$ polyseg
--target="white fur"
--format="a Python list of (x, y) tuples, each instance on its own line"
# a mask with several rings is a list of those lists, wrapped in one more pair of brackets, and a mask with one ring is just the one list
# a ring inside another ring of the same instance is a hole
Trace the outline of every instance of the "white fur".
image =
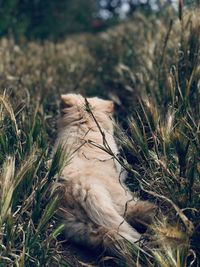
[[(62, 207), (59, 213), (65, 221), (66, 229), (66, 236), (76, 242), (92, 247), (105, 246), (109, 246), (106, 240), (108, 235), (113, 240), (117, 240), (124, 238), (128, 240), (132, 243), (136, 242), (141, 236), (123, 217), (125, 211), (126, 203), (132, 199), (132, 195), (125, 185), (122, 186), (119, 181), (121, 169), (118, 163), (106, 152), (92, 144), (91, 141), (96, 144), (103, 146), (103, 141), (102, 134), (92, 116), (85, 109), (85, 100), (81, 95), (69, 94), (62, 96), (61, 113), (61, 117), (59, 123), (58, 137), (54, 149), (56, 149), (59, 143), (64, 144), (65, 149), (71, 151), (72, 157), (70, 164), (64, 168), (60, 182), (61, 187), (64, 188), (64, 195), (62, 201)], [(113, 110), (113, 106), (112, 102), (96, 98), (89, 98), (88, 100), (93, 114), (105, 135), (105, 139), (114, 153), (118, 153), (117, 147), (113, 135), (113, 124), (111, 117)], [(132, 201), (130, 205), (134, 206), (136, 202)]]

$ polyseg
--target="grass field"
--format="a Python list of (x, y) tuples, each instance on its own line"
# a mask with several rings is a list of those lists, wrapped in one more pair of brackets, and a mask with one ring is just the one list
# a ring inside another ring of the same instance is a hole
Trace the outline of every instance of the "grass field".
[(200, 262), (200, 106), (200, 16), (199, 9), (179, 14), (180, 19), (169, 11), (157, 18), (153, 16), (145, 17), (137, 12), (131, 21), (123, 23), (95, 36), (88, 34), (75, 35), (57, 43), (46, 41), (42, 43), (36, 42), (29, 42), (23, 39), (17, 44), (12, 39), (4, 38), (0, 39), (0, 215), (0, 266), (81, 266), (66, 249), (58, 237), (63, 231), (64, 227), (55, 217), (56, 210), (59, 205), (59, 196), (50, 196), (49, 192), (51, 187), (67, 160), (60, 148), (51, 162), (49, 161), (52, 147), (56, 137), (56, 122), (59, 112), (59, 95), (64, 92), (76, 92), (89, 96), (96, 95), (114, 100), (116, 107), (116, 119), (120, 128), (115, 133), (121, 152), (119, 160), (128, 173), (127, 183), (140, 199), (148, 199), (158, 205), (158, 215), (144, 237), (146, 254), (142, 253), (132, 256), (132, 263), (126, 266), (145, 266), (174, 267), (199, 266)]

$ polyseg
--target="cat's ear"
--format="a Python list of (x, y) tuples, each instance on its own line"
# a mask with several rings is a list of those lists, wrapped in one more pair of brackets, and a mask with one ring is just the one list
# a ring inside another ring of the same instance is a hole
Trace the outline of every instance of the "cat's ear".
[(76, 96), (73, 94), (62, 94), (61, 96), (60, 107), (61, 111), (65, 109), (67, 109), (72, 107), (76, 104), (77, 100), (76, 102)]
[(113, 101), (107, 100), (105, 102), (105, 111), (110, 114), (113, 114), (114, 110), (114, 105)]
[(110, 114), (108, 115), (112, 115), (114, 111), (114, 102), (110, 100), (106, 100), (100, 99), (96, 97), (94, 98), (89, 99), (89, 103), (91, 103), (91, 106), (95, 109), (93, 110), (100, 111)]

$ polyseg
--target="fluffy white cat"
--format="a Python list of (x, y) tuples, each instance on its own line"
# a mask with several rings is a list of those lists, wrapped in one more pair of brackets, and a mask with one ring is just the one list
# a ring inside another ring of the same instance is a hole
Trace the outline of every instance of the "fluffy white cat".
[(87, 99), (91, 109), (93, 116), (86, 109), (85, 100), (81, 95), (71, 94), (61, 95), (61, 115), (58, 124), (58, 135), (54, 149), (56, 150), (59, 144), (63, 145), (67, 153), (71, 152), (71, 160), (63, 170), (61, 177), (58, 184), (58, 188), (62, 188), (62, 206), (59, 211), (59, 215), (61, 216), (65, 223), (66, 228), (65, 232), (67, 238), (75, 242), (94, 249), (101, 247), (112, 250), (116, 249), (115, 243), (121, 240), (125, 239), (132, 243), (139, 241), (140, 235), (134, 228), (143, 221), (147, 223), (153, 214), (154, 206), (148, 202), (140, 201), (134, 201), (131, 193), (125, 185), (120, 183), (120, 176), (121, 168), (117, 161), (105, 151), (96, 146), (103, 146), (103, 138), (99, 126), (103, 132), (106, 140), (115, 156), (118, 152), (113, 135), (113, 123), (112, 119), (113, 109), (113, 102), (100, 99), (96, 97)]

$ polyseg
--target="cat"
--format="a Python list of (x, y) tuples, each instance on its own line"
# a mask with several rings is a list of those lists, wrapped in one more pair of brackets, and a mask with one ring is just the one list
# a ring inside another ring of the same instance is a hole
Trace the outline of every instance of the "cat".
[[(66, 238), (71, 240), (76, 243), (89, 247), (91, 249), (103, 248), (109, 250), (116, 250), (116, 243), (125, 239), (133, 244), (140, 239), (140, 234), (134, 227), (142, 222), (147, 223), (151, 219), (155, 207), (151, 203), (144, 201), (135, 201), (130, 191), (125, 184), (120, 178), (121, 172), (121, 167), (116, 159), (103, 149), (105, 145), (105, 140), (114, 155), (118, 154), (117, 146), (113, 136), (113, 121), (112, 117), (114, 110), (113, 102), (95, 97), (86, 99), (78, 94), (65, 94), (61, 96), (61, 114), (58, 123), (58, 136), (55, 145), (54, 152), (61, 143), (66, 151), (70, 155), (70, 160), (63, 170), (57, 186), (62, 192), (61, 206), (58, 213), (61, 217), (65, 224), (65, 230)], [(90, 111), (86, 109), (87, 103)]]

